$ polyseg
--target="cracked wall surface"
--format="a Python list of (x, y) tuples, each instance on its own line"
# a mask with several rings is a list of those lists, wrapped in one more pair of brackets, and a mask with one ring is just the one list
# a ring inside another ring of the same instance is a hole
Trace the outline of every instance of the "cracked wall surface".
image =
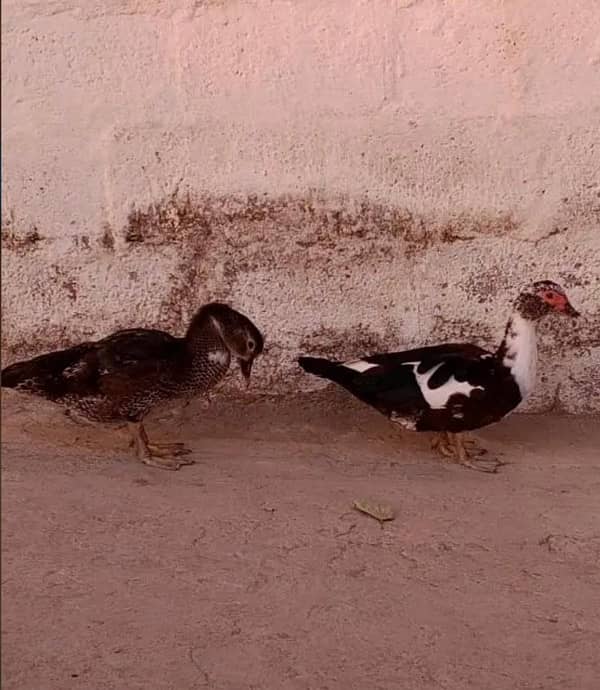
[(160, 1), (3, 0), (2, 362), (137, 324), (181, 331), (197, 306), (209, 299), (227, 300), (250, 315), (267, 335), (268, 350), (255, 372), (259, 390), (285, 393), (322, 385), (297, 371), (293, 360), (300, 351), (342, 357), (424, 343), (468, 339), (490, 347), (499, 341), (511, 302), (525, 282), (546, 278), (561, 282), (584, 317), (577, 325), (555, 318), (541, 325), (539, 385), (526, 410), (600, 411), (600, 6), (593, 0), (574, 0), (570, 3), (409, 0), (268, 2), (236, 0)]

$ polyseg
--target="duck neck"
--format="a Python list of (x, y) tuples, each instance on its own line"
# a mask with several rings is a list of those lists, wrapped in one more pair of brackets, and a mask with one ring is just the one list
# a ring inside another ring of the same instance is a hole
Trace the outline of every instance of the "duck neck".
[(230, 359), (229, 352), (225, 344), (220, 326), (216, 320), (210, 315), (198, 314), (191, 322), (185, 337), (185, 343), (188, 354), (194, 360), (199, 358), (202, 359), (207, 357), (211, 360), (228, 367)]
[(535, 325), (534, 321), (523, 316), (519, 311), (515, 310), (507, 322), (504, 338), (497, 351), (496, 356), (500, 361), (511, 373), (519, 388), (523, 400), (531, 393), (535, 384), (537, 367), (537, 342)]

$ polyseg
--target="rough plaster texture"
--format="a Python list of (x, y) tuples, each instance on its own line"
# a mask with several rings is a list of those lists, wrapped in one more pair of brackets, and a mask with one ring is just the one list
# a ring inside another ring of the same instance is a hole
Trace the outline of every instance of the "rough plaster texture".
[(105, 2), (4, 0), (2, 129), (3, 361), (133, 325), (160, 326), (181, 332), (194, 309), (206, 299), (227, 299), (252, 316), (267, 335), (269, 348), (256, 377), (259, 388), (283, 391), (320, 384), (295, 372), (293, 360), (299, 350), (344, 356), (375, 349), (466, 338), (491, 346), (500, 339), (510, 300), (529, 279), (551, 278), (562, 282), (586, 317), (576, 326), (557, 319), (542, 326), (540, 385), (528, 409), (599, 410), (600, 186), (600, 5), (594, 0), (540, 1), (382, 1), (117, 1)]

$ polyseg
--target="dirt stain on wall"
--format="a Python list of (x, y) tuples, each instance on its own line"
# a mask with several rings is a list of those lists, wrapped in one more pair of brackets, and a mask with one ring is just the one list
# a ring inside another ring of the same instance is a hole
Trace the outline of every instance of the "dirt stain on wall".
[(1, 234), (2, 248), (22, 256), (37, 249), (39, 245), (44, 239), (35, 224), (27, 228), (17, 228), (14, 211), (10, 210), (2, 215)]
[[(389, 272), (398, 262), (406, 268), (440, 247), (456, 253), (474, 242), (515, 238), (521, 228), (511, 213), (459, 213), (436, 217), (363, 199), (340, 196), (332, 198), (316, 191), (300, 196), (173, 194), (146, 206), (134, 205), (120, 228), (103, 223), (95, 237), (90, 233), (74, 247), (76, 251), (85, 250), (88, 264), (93, 267), (94, 251), (110, 262), (112, 275), (138, 286), (160, 256), (167, 267), (155, 280), (159, 306), (154, 319), (140, 319), (133, 309), (131, 324), (121, 321), (120, 326), (143, 325), (182, 334), (191, 315), (204, 299), (238, 300), (247, 283), (257, 280), (268, 293), (264, 303), (277, 301), (277, 291), (302, 291), (302, 281), (309, 275), (323, 276), (323, 289), (334, 288), (343, 300), (344, 285), (364, 285), (365, 291), (377, 288), (377, 278), (364, 282), (361, 277), (381, 269)], [(312, 328), (307, 326), (292, 346), (295, 307), (291, 305), (284, 324), (270, 324), (268, 312), (261, 315), (268, 335), (278, 327), (284, 339), (270, 338), (269, 372), (264, 374), (275, 390), (289, 375), (291, 349), (338, 359), (400, 347), (397, 319), (386, 313), (374, 314), (373, 322), (352, 324), (352, 315), (335, 327), (323, 326), (320, 317)], [(440, 313), (428, 318), (427, 332), (421, 332), (422, 342), (469, 341), (493, 347), (502, 333), (480, 314), (469, 319), (468, 311), (445, 313), (442, 303), (452, 304), (454, 285), (442, 281), (434, 274), (440, 289)], [(483, 306), (486, 315), (498, 305), (507, 309), (506, 299), (515, 287), (499, 265), (490, 260), (455, 277), (466, 300)], [(61, 347), (85, 338), (85, 332), (103, 330), (87, 314), (77, 315), (60, 329), (46, 327), (33, 338), (20, 338), (18, 328), (4, 345), (10, 359)], [(598, 342), (598, 330), (588, 321), (573, 330), (549, 323), (550, 336), (545, 339), (554, 352), (592, 349)], [(77, 277), (57, 260), (48, 278), (75, 310), (83, 294), (86, 270), (79, 265)], [(6, 222), (2, 232), (3, 247), (26, 261), (42, 239), (39, 232), (16, 232), (14, 223)], [(572, 285), (580, 285), (582, 272), (574, 269), (566, 278)], [(39, 261), (42, 254), (35, 251), (30, 260)], [(399, 314), (399, 305), (389, 313)], [(119, 263), (126, 265), (119, 274)], [(49, 249), (43, 253), (47, 262)]]
[[(312, 192), (304, 196), (232, 195), (173, 195), (144, 207), (133, 207), (123, 228), (118, 232), (131, 249), (145, 247), (176, 247), (180, 261), (176, 271), (169, 278), (169, 288), (161, 308), (161, 320), (173, 327), (182, 325), (181, 320), (192, 306), (203, 285), (213, 284), (212, 294), (225, 299), (237, 275), (253, 271), (281, 269), (285, 265), (306, 267), (327, 261), (333, 256), (338, 265), (345, 260), (349, 273), (363, 261), (390, 260), (399, 252), (410, 258), (437, 245), (469, 241), (479, 237), (502, 237), (514, 232), (518, 225), (511, 214), (470, 215), (462, 213), (442, 219), (417, 215), (411, 211), (371, 201), (341, 196), (332, 198), (318, 192)], [(220, 273), (217, 290), (212, 279), (216, 270)]]

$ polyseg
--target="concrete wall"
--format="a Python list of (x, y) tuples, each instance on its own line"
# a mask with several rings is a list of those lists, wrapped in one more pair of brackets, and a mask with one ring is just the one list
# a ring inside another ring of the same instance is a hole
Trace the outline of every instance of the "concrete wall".
[(353, 356), (369, 350), (464, 338), (491, 345), (500, 339), (509, 304), (524, 283), (545, 277), (560, 281), (587, 317), (577, 326), (557, 318), (542, 326), (540, 386), (528, 409), (600, 410), (600, 4), (595, 0), (327, 0), (163, 0), (4, 0), (2, 129), (3, 361), (136, 324), (159, 326), (181, 332), (194, 309), (209, 298), (227, 299), (252, 316), (268, 335), (269, 353), (257, 370), (258, 387), (280, 391), (316, 385), (308, 376), (295, 378), (293, 359), (300, 350)]

